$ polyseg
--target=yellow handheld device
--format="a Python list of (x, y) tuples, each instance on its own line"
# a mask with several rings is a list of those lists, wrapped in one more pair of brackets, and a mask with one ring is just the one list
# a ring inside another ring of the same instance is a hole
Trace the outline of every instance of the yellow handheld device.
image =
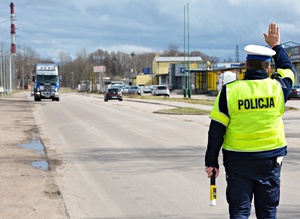
[(213, 171), (213, 174), (210, 179), (210, 206), (215, 206), (216, 204), (217, 194), (217, 190), (215, 176), (215, 171)]

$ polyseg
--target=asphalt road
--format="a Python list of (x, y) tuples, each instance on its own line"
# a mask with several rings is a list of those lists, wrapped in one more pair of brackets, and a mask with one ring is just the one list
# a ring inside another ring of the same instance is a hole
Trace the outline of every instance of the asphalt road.
[[(173, 104), (152, 104), (126, 100), (105, 102), (98, 96), (69, 93), (62, 94), (59, 102), (44, 100), (40, 102), (35, 102), (34, 115), (43, 142), (50, 160), (57, 160), (59, 164), (55, 170), (55, 179), (62, 195), (68, 215), (72, 218), (89, 218), (156, 219), (161, 218), (180, 219), (191, 218), (211, 219), (229, 218), (225, 196), (225, 185), (224, 169), (222, 166), (220, 175), (217, 180), (218, 192), (217, 206), (213, 207), (209, 206), (209, 181), (204, 171), (204, 155), (206, 147), (209, 121), (208, 116), (182, 116), (154, 114), (154, 110), (169, 108)], [(289, 153), (284, 162), (282, 174), (282, 188), (281, 201), (278, 213), (278, 218), (300, 218), (300, 176), (299, 171), (300, 157), (299, 128), (300, 116), (299, 111), (286, 112), (284, 119), (286, 126), (289, 148)], [(255, 218), (253, 212), (251, 218)]]

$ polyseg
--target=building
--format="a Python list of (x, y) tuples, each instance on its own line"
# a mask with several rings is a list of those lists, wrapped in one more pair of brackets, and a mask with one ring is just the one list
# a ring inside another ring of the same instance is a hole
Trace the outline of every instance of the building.
[(172, 65), (176, 64), (180, 65), (183, 70), (183, 68), (185, 64), (187, 70), (190, 65), (190, 69), (197, 68), (200, 63), (202, 63), (202, 58), (198, 56), (196, 57), (186, 57), (182, 56), (174, 57), (161, 57), (158, 55), (156, 55), (152, 63), (152, 68), (148, 71), (144, 71), (143, 69), (143, 73), (139, 73), (133, 80), (133, 83), (137, 85), (145, 85), (143, 86), (154, 84), (162, 84), (167, 85), (172, 89), (173, 82), (174, 83), (181, 83), (182, 79), (180, 79), (180, 82), (172, 81), (173, 77), (173, 76), (170, 69)]
[(178, 57), (162, 57), (156, 56), (153, 61), (152, 68), (153, 72), (158, 79), (159, 84), (165, 84), (169, 85), (170, 89), (175, 89), (178, 87), (174, 84), (181, 84), (183, 87), (183, 74), (182, 74), (181, 75), (181, 80), (179, 81), (174, 81), (174, 74), (171, 69), (175, 65), (180, 66), (177, 68), (181, 69), (181, 73), (185, 72), (184, 71), (183, 69), (187, 69), (185, 70), (197, 68), (198, 64), (202, 63), (202, 58), (198, 56), (196, 57), (186, 57), (182, 56)]
[[(205, 94), (216, 95), (219, 76), (224, 70), (234, 69), (238, 72), (237, 75), (238, 79), (243, 79), (246, 68), (245, 67), (245, 62), (219, 63), (214, 63), (206, 62), (204, 64), (201, 57), (186, 57), (182, 56), (178, 57), (161, 57), (156, 55), (152, 63), (152, 68), (145, 72), (138, 74), (134, 79), (134, 84), (140, 85), (163, 84), (168, 85), (171, 90), (177, 90), (178, 94), (182, 91), (184, 94), (186, 91), (197, 94)], [(300, 83), (300, 78), (299, 74), (300, 70), (300, 43), (293, 47), (284, 45), (296, 70), (295, 83)], [(274, 63), (271, 63), (272, 68), (271, 73), (276, 70)]]

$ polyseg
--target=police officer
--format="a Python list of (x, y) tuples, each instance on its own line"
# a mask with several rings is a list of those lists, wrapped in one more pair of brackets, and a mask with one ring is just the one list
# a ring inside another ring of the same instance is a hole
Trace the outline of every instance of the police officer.
[[(250, 216), (252, 199), (254, 198), (254, 202), (256, 217), (260, 219), (275, 219), (279, 202), (280, 188), (280, 176), (282, 159), (287, 153), (287, 146), (282, 118), (284, 111), (284, 106), (294, 81), (294, 68), (285, 50), (280, 44), (280, 32), (279, 27), (274, 23), (269, 24), (268, 34), (264, 34), (265, 41), (272, 49), (266, 47), (255, 45), (249, 45), (244, 48), (247, 53), (245, 78), (242, 80), (237, 80), (223, 86), (217, 97), (213, 108), (210, 114), (211, 121), (208, 134), (208, 143), (205, 158), (205, 170), (209, 178), (210, 178), (215, 170), (216, 178), (219, 174), (219, 167), (218, 158), (220, 149), (222, 146), (223, 159), (226, 175), (227, 187), (226, 192), (226, 196), (229, 207), (230, 219), (245, 219)], [(269, 79), (268, 74), (271, 68), (270, 63), (273, 56), (276, 67), (276, 71)]]

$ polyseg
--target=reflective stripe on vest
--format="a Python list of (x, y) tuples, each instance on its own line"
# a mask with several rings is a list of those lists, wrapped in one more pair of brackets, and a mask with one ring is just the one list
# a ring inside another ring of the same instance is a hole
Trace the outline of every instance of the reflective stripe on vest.
[(222, 92), (219, 92), (215, 100), (213, 108), (211, 112), (210, 111), (210, 115), (209, 118), (218, 122), (224, 125), (225, 126), (227, 126), (229, 121), (229, 117), (221, 112), (219, 109), (219, 101), (220, 93)]
[(289, 78), (291, 79), (293, 84), (294, 84), (294, 72), (290, 69), (277, 69), (277, 72), (280, 74), (281, 78)]
[[(223, 148), (227, 150), (233, 151), (248, 152), (255, 152), (272, 150), (286, 146), (286, 141), (281, 139), (285, 139), (285, 135), (284, 131), (279, 132), (276, 130), (267, 131), (263, 133), (248, 133), (243, 134), (231, 133), (233, 132), (227, 130), (226, 136), (224, 138)], [(266, 136), (272, 136), (267, 138), (266, 137)]]

